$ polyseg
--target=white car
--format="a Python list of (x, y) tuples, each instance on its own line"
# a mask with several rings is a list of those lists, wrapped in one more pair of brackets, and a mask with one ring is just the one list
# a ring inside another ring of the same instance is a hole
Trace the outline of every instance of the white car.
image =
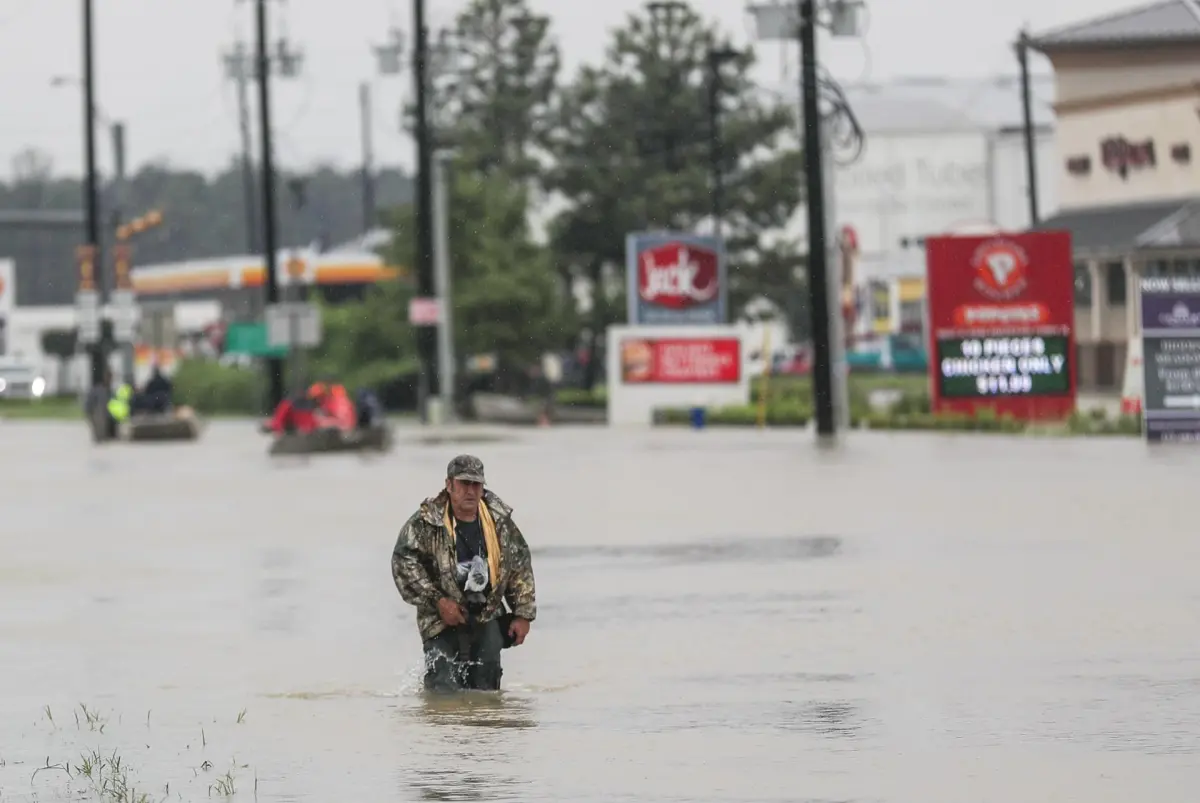
[(47, 387), (46, 379), (29, 365), (0, 365), (0, 399), (39, 399), (45, 394)]

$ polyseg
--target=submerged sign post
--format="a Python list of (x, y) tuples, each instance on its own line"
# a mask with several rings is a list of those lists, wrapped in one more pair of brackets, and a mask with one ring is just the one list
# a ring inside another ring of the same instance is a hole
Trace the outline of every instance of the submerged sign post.
[(1069, 232), (1045, 231), (1006, 235), (933, 237), (927, 240), (927, 278), (931, 349), (933, 411), (972, 413), (985, 408), (1026, 420), (1068, 417), (1076, 405), (1076, 377), (1074, 332), (1074, 272)]
[(628, 321), (630, 325), (712, 325), (727, 323), (727, 273), (725, 252), (721, 240), (715, 237), (676, 232), (644, 232), (628, 234), (627, 239), (627, 265)]
[(1149, 442), (1200, 442), (1200, 279), (1180, 277), (1143, 278), (1140, 283), (1144, 384), (1143, 397), (1144, 431)]

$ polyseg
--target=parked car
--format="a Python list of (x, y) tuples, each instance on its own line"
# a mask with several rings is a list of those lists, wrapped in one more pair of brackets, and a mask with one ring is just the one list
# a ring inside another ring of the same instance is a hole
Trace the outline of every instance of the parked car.
[(10, 363), (0, 365), (0, 399), (39, 399), (45, 394), (47, 387), (46, 379), (31, 366)]

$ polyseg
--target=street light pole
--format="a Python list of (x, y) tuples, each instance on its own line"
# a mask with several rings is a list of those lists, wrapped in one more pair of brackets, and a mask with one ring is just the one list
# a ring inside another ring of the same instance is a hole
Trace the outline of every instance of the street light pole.
[(1038, 192), (1037, 159), (1033, 120), (1031, 80), (1029, 69), (1028, 53), (1032, 45), (1032, 41), (1027, 30), (1022, 30), (1015, 46), (1020, 68), (1023, 120), (1023, 134), (1026, 162), (1027, 186), (1028, 196), (1027, 198), (1031, 227), (1040, 226), (1040, 216)]
[[(413, 54), (416, 106), (417, 185), (416, 199), (416, 249), (417, 297), (430, 298), (435, 294), (433, 256), (434, 245), (432, 211), (432, 140), (429, 122), (428, 95), (429, 86), (428, 65), (429, 58), (428, 31), (426, 25), (426, 0), (413, 0), (414, 47)], [(416, 333), (421, 370), (419, 393), (421, 421), (427, 422), (426, 404), (433, 382), (439, 379), (436, 348), (436, 333), (432, 327), (418, 327)]]
[(814, 350), (813, 376), (816, 429), (819, 437), (832, 437), (835, 433), (833, 378), (829, 300), (823, 153), (817, 75), (816, 32), (816, 5), (814, 0), (800, 0), (799, 41), (801, 52), (801, 91), (803, 108), (808, 232), (808, 271)]
[[(82, 0), (83, 113), (85, 160), (85, 195), (84, 202), (86, 226), (85, 254), (83, 258), (85, 276), (91, 271), (98, 295), (97, 304), (102, 311), (105, 302), (105, 284), (103, 276), (103, 260), (99, 257), (100, 233), (98, 182), (96, 163), (94, 37), (93, 0)], [(92, 386), (100, 385), (104, 380), (106, 365), (106, 344), (101, 336), (93, 346), (91, 356)]]
[(722, 64), (736, 59), (740, 54), (730, 47), (709, 50), (708, 56), (709, 78), (710, 167), (712, 184), (711, 191), (711, 212), (713, 219), (713, 231), (718, 240), (723, 240), (724, 189), (722, 136), (721, 127), (721, 97), (722, 93), (721, 70)]
[(449, 175), (454, 154), (447, 150), (442, 150), (434, 155), (434, 176), (435, 212), (434, 219), (436, 231), (437, 249), (435, 263), (435, 287), (440, 302), (441, 318), (438, 324), (438, 356), (441, 373), (440, 393), (443, 421), (452, 421), (456, 418), (455, 405), (456, 360), (454, 355), (452, 286), (450, 260), (449, 213), (448, 187)]
[[(266, 300), (268, 307), (279, 303), (279, 292), (277, 272), (277, 240), (275, 194), (275, 177), (271, 126), (270, 83), (271, 66), (268, 45), (267, 0), (256, 0), (258, 87), (259, 93), (262, 178), (264, 253)], [(268, 368), (268, 403), (271, 410), (275, 409), (284, 398), (284, 365), (282, 359), (273, 356), (267, 358)], [(290, 344), (290, 348), (296, 348), (295, 344)]]

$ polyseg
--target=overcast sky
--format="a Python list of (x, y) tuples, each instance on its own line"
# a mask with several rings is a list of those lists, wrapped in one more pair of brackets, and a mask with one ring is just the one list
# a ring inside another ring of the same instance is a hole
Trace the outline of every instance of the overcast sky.
[[(252, 41), (251, 4), (234, 0), (97, 0), (97, 103), (103, 115), (127, 122), (129, 157), (133, 166), (155, 159), (208, 171), (225, 163), (238, 146), (234, 87), (224, 76), (220, 54), (240, 36)], [(357, 85), (369, 78), (378, 86), (374, 132), (379, 163), (411, 165), (413, 145), (398, 132), (398, 106), (409, 89), (410, 78), (372, 78), (375, 66), (370, 44), (381, 41), (390, 23), (411, 30), (409, 0), (278, 0), (272, 4), (273, 35), (286, 34), (305, 54), (304, 72), (297, 80), (275, 83), (275, 125), (278, 163), (297, 170), (322, 162), (351, 166), (360, 158)], [(1133, 0), (873, 0), (865, 39), (825, 43), (822, 58), (838, 79), (847, 82), (909, 76), (973, 76), (1016, 72), (1010, 44), (1022, 24), (1037, 31), (1135, 5)], [(80, 172), (82, 147), (79, 129), (81, 99), (77, 86), (51, 87), (53, 77), (80, 75), (80, 0), (0, 0), (0, 175), (8, 176), (13, 155), (30, 145), (51, 154), (57, 173)], [(533, 0), (535, 6), (553, 18), (569, 72), (602, 58), (608, 32), (642, 4), (642, 0)], [(723, 24), (740, 43), (749, 41), (750, 29), (745, 0), (692, 0), (692, 6)], [(759, 79), (767, 86), (795, 80), (796, 47), (761, 46)], [(466, 0), (428, 0), (433, 25), (448, 23)], [(99, 139), (101, 170), (109, 168), (108, 141)]]

